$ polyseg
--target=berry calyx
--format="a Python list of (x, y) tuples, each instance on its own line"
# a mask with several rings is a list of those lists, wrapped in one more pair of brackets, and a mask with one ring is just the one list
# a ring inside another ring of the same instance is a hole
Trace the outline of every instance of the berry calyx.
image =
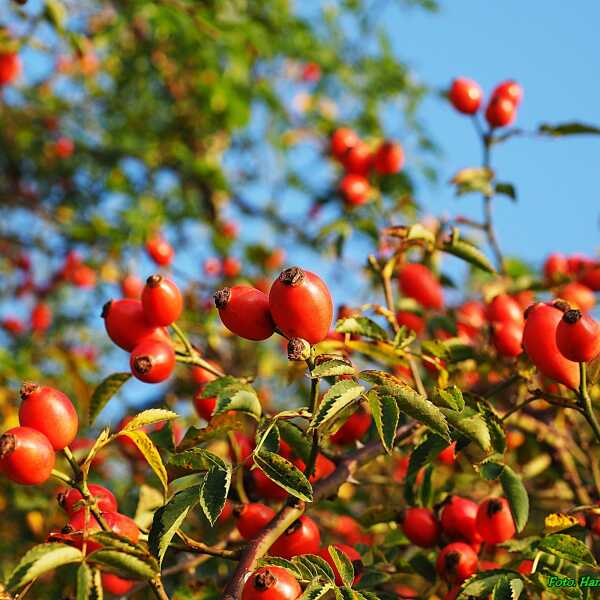
[(436, 569), (438, 573), (443, 579), (449, 583), (454, 584), (460, 583), (468, 578), (476, 572), (478, 567), (478, 559), (477, 555), (471, 546), (462, 542), (454, 542), (444, 547), (438, 556), (436, 563)]
[(479, 110), (482, 100), (483, 94), (480, 86), (473, 80), (461, 77), (453, 80), (449, 93), (449, 99), (455, 109), (464, 114), (474, 114)]
[(142, 292), (141, 300), (145, 318), (151, 325), (160, 326), (165, 326), (170, 325), (180, 317), (183, 309), (183, 298), (177, 286), (172, 280), (165, 278), (158, 273), (149, 277)]
[(430, 509), (417, 507), (405, 509), (402, 519), (402, 529), (407, 538), (416, 545), (425, 548), (432, 547), (436, 545), (439, 539), (440, 533), (440, 526), (438, 521), (433, 513)]
[(132, 351), (130, 357), (130, 365), (132, 374), (138, 379), (146, 383), (159, 383), (166, 380), (170, 376), (174, 369), (175, 365), (175, 354), (171, 345), (167, 343), (151, 339), (147, 339), (140, 342)]
[(132, 299), (122, 299), (111, 301), (104, 305), (102, 315), (107, 333), (112, 341), (123, 350), (130, 352), (144, 339), (148, 338), (168, 342), (169, 337), (165, 329), (151, 324), (146, 319), (141, 301)]
[(284, 532), (273, 545), (270, 550), (270, 554), (284, 558), (289, 559), (302, 554), (317, 554), (320, 547), (320, 532), (318, 526), (310, 517), (303, 515)]
[(293, 267), (283, 271), (272, 286), (269, 295), (269, 304), (272, 317), (279, 330), (288, 338), (299, 337), (305, 339), (311, 344), (316, 344), (326, 338), (333, 319), (333, 302), (329, 291), (325, 283), (315, 274), (309, 271), (305, 271), (299, 267)]
[(34, 429), (44, 434), (51, 444), (54, 450), (61, 450), (70, 445), (77, 435), (79, 422), (77, 413), (71, 401), (64, 393), (51, 387), (41, 386), (31, 383), (25, 383), (22, 387), (20, 393), (22, 401), (19, 411), (19, 421), (22, 426)]
[(214, 301), (222, 322), (231, 332), (245, 339), (256, 341), (267, 340), (274, 332), (274, 325), (270, 310), (268, 296), (258, 289), (244, 285), (239, 285), (229, 288), (224, 288), (216, 292), (214, 296)]
[(55, 463), (55, 453), (49, 440), (45, 435), (34, 429), (20, 426), (9, 430), (0, 437), (0, 472), (13, 482), (23, 485), (38, 485), (47, 481), (50, 476)]
[(482, 539), (489, 544), (497, 544), (502, 543), (513, 537), (516, 531), (512, 514), (508, 502), (505, 498), (491, 498), (484, 501), (479, 506), (476, 519), (477, 530)]
[(295, 600), (302, 594), (302, 590), (299, 584), (290, 571), (281, 567), (273, 566), (269, 566), (258, 569), (247, 579), (242, 592), (242, 600)]
[(564, 357), (571, 361), (578, 362), (588, 362), (596, 358), (600, 353), (600, 324), (589, 316), (583, 314), (578, 310), (572, 309), (565, 312), (556, 329), (556, 343), (559, 350)]

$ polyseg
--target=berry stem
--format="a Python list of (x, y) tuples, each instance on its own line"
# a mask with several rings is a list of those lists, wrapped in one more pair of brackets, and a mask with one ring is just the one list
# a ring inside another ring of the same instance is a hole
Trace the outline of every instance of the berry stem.
[(194, 354), (191, 356), (176, 354), (176, 361), (180, 363), (187, 364), (200, 367), (209, 372), (219, 377), (223, 377), (224, 373), (218, 369), (217, 369), (203, 359), (192, 349)]
[(169, 600), (169, 597), (166, 592), (163, 585), (160, 575), (157, 576), (157, 577), (149, 581), (149, 584), (155, 596), (159, 600)]
[(184, 346), (189, 357), (193, 357), (195, 353), (194, 352), (191, 342), (183, 331), (176, 323), (171, 323), (171, 327)]
[(596, 418), (592, 404), (592, 402), (587, 389), (587, 364), (583, 362), (579, 363), (580, 377), (579, 395), (580, 403), (583, 409), (583, 414), (591, 427), (598, 441), (600, 442), (600, 426)]
[(73, 473), (77, 478), (81, 473), (81, 469), (78, 463), (69, 447), (68, 446), (63, 449), (63, 452), (73, 471)]

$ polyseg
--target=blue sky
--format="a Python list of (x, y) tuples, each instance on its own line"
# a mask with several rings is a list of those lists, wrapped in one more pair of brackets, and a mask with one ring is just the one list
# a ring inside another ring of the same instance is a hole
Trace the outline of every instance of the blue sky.
[[(455, 0), (443, 2), (439, 14), (391, 9), (381, 17), (387, 22), (398, 52), (425, 82), (443, 89), (454, 76), (463, 75), (476, 79), (488, 93), (498, 81), (515, 78), (524, 86), (525, 96), (518, 115), (517, 126), (531, 130), (541, 122), (556, 123), (574, 120), (600, 125), (600, 39), (597, 28), (600, 21), (600, 2), (580, 2), (575, 10), (569, 10), (562, 1), (550, 0), (543, 3), (508, 0), (501, 2), (470, 2)], [(587, 136), (556, 139), (514, 139), (495, 151), (493, 162), (500, 179), (514, 182), (520, 196), (516, 205), (501, 196), (496, 203), (496, 221), (502, 247), (509, 253), (537, 262), (550, 251), (597, 253), (599, 246), (600, 184), (600, 136)], [(456, 199), (445, 182), (461, 167), (476, 165), (480, 158), (480, 149), (470, 123), (438, 98), (431, 97), (422, 106), (423, 118), (444, 152), (442, 174), (439, 187), (423, 186), (420, 197), (429, 211), (480, 215), (480, 201), (475, 195)]]

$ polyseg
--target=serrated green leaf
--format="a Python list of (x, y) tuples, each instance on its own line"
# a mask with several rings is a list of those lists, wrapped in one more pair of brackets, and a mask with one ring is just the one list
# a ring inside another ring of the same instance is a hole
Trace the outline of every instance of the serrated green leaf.
[(311, 581), (302, 594), (299, 598), (299, 600), (319, 600), (327, 595), (331, 591), (335, 589), (334, 585), (330, 583), (323, 583), (316, 579)]
[(82, 562), (77, 571), (76, 586), (76, 600), (103, 600), (103, 590), (100, 571), (97, 569), (93, 569), (84, 562)]
[(212, 467), (216, 467), (222, 470), (226, 470), (229, 468), (227, 463), (217, 455), (203, 448), (193, 448), (193, 449), (168, 455), (167, 464), (189, 470), (196, 470), (200, 471), (209, 469)]
[(231, 410), (245, 413), (257, 418), (262, 414), (262, 407), (255, 390), (249, 384), (244, 384), (243, 387), (236, 389), (232, 387), (227, 388), (217, 396), (217, 402), (213, 416)]
[(88, 556), (89, 562), (100, 565), (106, 570), (110, 570), (128, 577), (142, 579), (146, 580), (155, 578), (158, 573), (149, 562), (140, 558), (127, 553), (113, 550), (100, 549), (95, 551)]
[(290, 560), (279, 557), (265, 556), (258, 561), (258, 567), (273, 566), (284, 568), (289, 571), (293, 574), (295, 578), (300, 580), (303, 578), (303, 574), (296, 564)]
[(396, 400), (389, 396), (381, 396), (376, 389), (372, 389), (368, 394), (369, 404), (374, 422), (383, 446), (386, 452), (390, 453), (393, 447), (400, 414)]
[(205, 384), (202, 390), (201, 398), (217, 397), (228, 388), (232, 387), (238, 389), (245, 384), (245, 380), (231, 376), (223, 376), (225, 377), (218, 378)]
[(100, 449), (106, 445), (111, 439), (109, 427), (105, 429), (101, 431), (98, 437), (82, 463), (81, 464), (82, 471), (86, 473), (88, 472), (92, 462), (94, 458)]
[(469, 439), (474, 441), (486, 452), (491, 451), (491, 437), (485, 419), (477, 411), (467, 406), (461, 413), (451, 410), (442, 408), (441, 411), (446, 417), (451, 426)]
[(374, 370), (364, 370), (359, 373), (359, 379), (363, 380), (374, 385), (395, 385), (402, 382), (399, 378), (391, 374), (384, 371)]
[(268, 478), (286, 490), (290, 494), (300, 499), (308, 502), (312, 502), (313, 493), (311, 485), (303, 473), (288, 460), (277, 454), (263, 450), (259, 453), (254, 455), (254, 462)]
[(318, 412), (314, 415), (309, 428), (316, 428), (322, 431), (346, 408), (357, 398), (363, 393), (364, 388), (353, 380), (342, 380), (334, 384), (324, 395), (319, 406)]
[(585, 544), (572, 536), (566, 534), (556, 533), (541, 539), (538, 549), (549, 553), (578, 565), (593, 566), (597, 565), (593, 555)]
[(354, 568), (352, 563), (348, 556), (344, 552), (331, 544), (328, 548), (329, 553), (343, 582), (347, 586), (351, 586), (354, 579)]
[(354, 375), (356, 371), (352, 364), (342, 359), (331, 359), (316, 366), (311, 372), (311, 377), (314, 379), (324, 377), (347, 375)]
[(538, 129), (539, 133), (555, 137), (570, 135), (584, 135), (588, 134), (595, 135), (600, 135), (600, 127), (582, 123), (572, 122), (555, 125), (545, 124), (541, 124)]
[(518, 532), (522, 531), (527, 523), (529, 515), (529, 500), (527, 492), (520, 477), (509, 467), (505, 466), (499, 477), (504, 493), (509, 503), (512, 515)]
[(153, 519), (148, 538), (148, 542), (150, 551), (158, 560), (161, 564), (168, 547), (171, 541), (185, 519), (190, 509), (194, 507), (200, 500), (200, 486), (194, 486), (176, 494), (167, 504), (157, 510)]
[(477, 267), (482, 270), (494, 274), (496, 271), (489, 259), (475, 246), (464, 240), (457, 239), (451, 242), (444, 243), (441, 249), (445, 252), (455, 256)]
[(231, 481), (231, 470), (228, 468), (224, 470), (213, 466), (207, 473), (200, 490), (200, 506), (212, 527), (223, 510), (228, 493)]
[(448, 441), (435, 434), (429, 435), (415, 447), (410, 456), (406, 477), (416, 477), (421, 468), (435, 460), (441, 451), (448, 447)]
[(523, 590), (524, 586), (522, 580), (518, 578), (506, 576), (503, 576), (498, 580), (493, 589), (492, 600), (517, 600)]
[(148, 554), (141, 547), (127, 539), (111, 531), (100, 531), (89, 536), (89, 539), (108, 549), (113, 549), (126, 552), (143, 557)]
[(515, 577), (515, 572), (505, 569), (496, 569), (494, 570), (481, 572), (474, 575), (465, 582), (460, 593), (456, 600), (466, 600), (471, 597), (482, 598), (491, 593), (498, 581), (505, 577)]
[(294, 564), (310, 573), (313, 577), (317, 577), (321, 580), (334, 582), (335, 576), (331, 567), (324, 559), (317, 555), (311, 554), (306, 554), (302, 555), (297, 555), (292, 559)]
[(167, 493), (168, 484), (167, 473), (158, 450), (149, 437), (143, 430), (135, 430), (133, 431), (127, 431), (123, 433), (119, 432), (119, 435), (124, 435), (128, 437), (132, 440), (156, 475), (161, 483), (165, 494)]
[(461, 391), (458, 387), (453, 385), (446, 389), (436, 388), (436, 395), (440, 402), (443, 403), (446, 407), (458, 412), (460, 412), (464, 409), (465, 405), (464, 399)]
[(155, 511), (164, 505), (164, 496), (162, 492), (155, 488), (146, 484), (142, 484), (139, 489), (138, 501), (134, 518), (134, 520), (140, 529), (148, 530), (151, 526)]
[(177, 413), (164, 409), (148, 409), (134, 416), (117, 434), (122, 434), (138, 430), (145, 426), (154, 424), (162, 421), (171, 420), (178, 418)]
[(389, 339), (386, 331), (374, 321), (367, 317), (361, 316), (359, 317), (350, 317), (338, 320), (335, 327), (336, 332), (343, 333), (353, 334), (375, 340), (386, 341)]
[(64, 565), (83, 561), (83, 554), (79, 549), (60, 543), (46, 543), (35, 546), (28, 551), (23, 557), (10, 575), (7, 584), (8, 590), (16, 590), (37, 578)]
[(96, 419), (108, 402), (132, 376), (130, 372), (114, 373), (105, 378), (95, 389), (89, 403), (89, 409), (88, 420), (90, 425), (93, 425)]
[(440, 409), (423, 396), (418, 393), (409, 386), (401, 383), (390, 385), (378, 386), (375, 388), (378, 393), (384, 396), (390, 396), (396, 400), (399, 410), (425, 425), (446, 440), (450, 441), (448, 425), (445, 418)]
[(285, 420), (278, 420), (277, 427), (281, 437), (290, 447), (295, 455), (302, 459), (306, 465), (311, 452), (311, 443), (305, 432), (292, 422)]

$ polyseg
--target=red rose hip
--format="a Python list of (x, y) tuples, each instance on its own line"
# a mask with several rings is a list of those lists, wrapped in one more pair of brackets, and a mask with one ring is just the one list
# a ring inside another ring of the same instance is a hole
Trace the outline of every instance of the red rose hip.
[(454, 542), (444, 547), (438, 556), (436, 563), (436, 569), (439, 575), (447, 582), (453, 584), (460, 583), (467, 579), (477, 571), (478, 565), (478, 559), (477, 555), (470, 545), (460, 542)]
[(381, 175), (391, 175), (400, 172), (404, 164), (404, 153), (400, 144), (389, 141), (385, 141), (380, 145), (375, 154), (374, 161), (375, 170)]
[(266, 505), (259, 503), (247, 503), (236, 509), (233, 513), (237, 516), (236, 526), (241, 536), (246, 540), (253, 539), (275, 516), (275, 511)]
[(51, 444), (45, 435), (34, 429), (27, 427), (16, 427), (5, 432), (0, 438), (0, 470), (7, 478), (16, 483), (24, 485), (38, 485), (47, 481), (50, 476), (55, 463), (55, 454)]
[(310, 517), (303, 515), (284, 532), (273, 545), (270, 550), (270, 554), (274, 556), (278, 556), (289, 560), (295, 556), (305, 554), (317, 554), (320, 546), (320, 532), (318, 526)]
[[(360, 581), (362, 568), (363, 567), (361, 555), (351, 546), (346, 544), (332, 544), (336, 549), (344, 553), (353, 565), (354, 569), (354, 578), (352, 584), (353, 586)], [(330, 553), (329, 547), (325, 547), (320, 550), (319, 554), (330, 566), (334, 572), (336, 585), (342, 586), (343, 582), (336, 565)]]
[(399, 273), (399, 283), (401, 292), (406, 296), (414, 299), (426, 308), (437, 309), (443, 308), (444, 303), (442, 287), (431, 271), (426, 266), (419, 263), (412, 263), (402, 267)]
[(492, 92), (492, 97), (499, 97), (506, 98), (513, 102), (516, 107), (520, 105), (523, 95), (523, 89), (515, 80), (508, 80), (499, 84)]
[(567, 311), (563, 316), (556, 329), (556, 340), (557, 346), (561, 354), (570, 361), (579, 362), (588, 362), (597, 357), (600, 352), (600, 324), (589, 316), (583, 314), (578, 310), (571, 309)]
[(485, 115), (488, 124), (493, 128), (505, 127), (506, 126), (512, 124), (516, 116), (516, 107), (513, 101), (506, 97), (496, 96), (491, 98), (486, 110)]
[(141, 300), (145, 318), (151, 324), (157, 326), (166, 326), (171, 324), (179, 318), (183, 309), (183, 298), (176, 284), (170, 280), (157, 274), (149, 277), (142, 292)]
[(442, 508), (440, 515), (440, 519), (443, 532), (450, 540), (464, 540), (470, 543), (480, 543), (482, 539), (477, 530), (476, 525), (476, 521), (478, 506), (476, 503), (469, 499), (451, 495)]
[(349, 173), (341, 180), (339, 188), (345, 202), (348, 206), (358, 206), (367, 203), (371, 194), (371, 189), (368, 180), (362, 175), (353, 173)]
[(172, 262), (174, 255), (174, 251), (171, 245), (160, 235), (155, 235), (146, 241), (146, 250), (155, 263), (160, 266), (167, 266)]
[(339, 160), (342, 160), (347, 151), (359, 143), (360, 139), (354, 131), (348, 128), (338, 128), (333, 134), (331, 138), (331, 152), (333, 156)]
[(497, 544), (502, 543), (513, 537), (515, 533), (515, 526), (508, 502), (505, 498), (491, 498), (482, 502), (478, 509), (476, 520), (477, 531), (484, 541), (490, 544)]
[(426, 508), (413, 507), (404, 511), (402, 522), (402, 528), (404, 533), (409, 540), (418, 546), (425, 548), (432, 547), (436, 545), (439, 539), (440, 533), (440, 525), (432, 511)]
[(291, 573), (291, 572), (284, 568), (275, 566), (261, 567), (253, 573), (247, 580), (243, 588), (241, 600), (295, 600), (302, 594), (302, 590), (298, 582)]
[(452, 83), (449, 93), (449, 98), (455, 109), (464, 114), (473, 114), (477, 112), (481, 104), (483, 95), (480, 86), (473, 80), (465, 78), (457, 78)]
[(175, 354), (171, 345), (163, 342), (151, 339), (147, 339), (139, 343), (132, 352), (130, 358), (130, 365), (132, 374), (138, 379), (146, 383), (159, 383), (166, 380), (170, 376), (174, 369), (175, 365)]
[(255, 288), (244, 285), (239, 285), (229, 288), (224, 288), (215, 293), (214, 300), (222, 322), (231, 332), (245, 339), (256, 341), (267, 340), (274, 332), (274, 325), (270, 310), (268, 296)]
[[(87, 486), (91, 496), (95, 498), (99, 510), (103, 512), (117, 512), (118, 505), (115, 497), (110, 490), (100, 485), (91, 483)], [(80, 491), (74, 488), (71, 488), (58, 496), (58, 501), (62, 508), (70, 515), (83, 508), (83, 496)]]

